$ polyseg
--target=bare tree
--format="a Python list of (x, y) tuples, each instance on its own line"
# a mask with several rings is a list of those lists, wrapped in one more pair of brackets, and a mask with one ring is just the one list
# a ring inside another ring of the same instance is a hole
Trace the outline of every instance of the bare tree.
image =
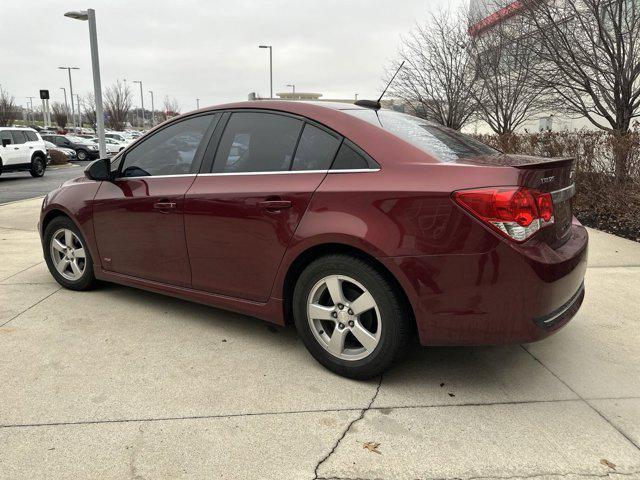
[(96, 111), (95, 98), (93, 93), (89, 92), (84, 95), (82, 99), (82, 107), (84, 115), (87, 118), (88, 124), (89, 122), (96, 131), (96, 125)]
[(180, 114), (180, 106), (175, 98), (171, 98), (167, 95), (164, 99), (164, 112), (165, 120), (172, 117), (176, 116)]
[(538, 77), (545, 82), (567, 112), (587, 118), (595, 126), (614, 134), (616, 142), (614, 149), (616, 177), (623, 178), (628, 174), (628, 135), (634, 118), (640, 116), (640, 4), (633, 0), (587, 0), (557, 1), (527, 3), (527, 17), (537, 38), (536, 53), (540, 60)]
[(10, 126), (13, 122), (18, 116), (18, 110), (14, 102), (14, 97), (0, 87), (0, 126)]
[(67, 113), (65, 105), (59, 102), (53, 102), (51, 107), (52, 109), (52, 114), (54, 122), (58, 125), (59, 128), (63, 129), (67, 126), (68, 118)]
[(390, 88), (392, 95), (402, 100), (414, 114), (454, 129), (460, 130), (474, 112), (476, 105), (471, 92), (475, 79), (470, 67), (470, 56), (467, 48), (468, 38), (465, 16), (450, 10), (444, 10), (439, 13), (432, 15), (425, 25), (418, 25), (408, 36), (403, 38), (399, 52), (400, 60), (391, 69), (394, 73), (401, 61), (405, 61), (405, 65)]
[(105, 110), (107, 114), (107, 118), (109, 127), (115, 130), (121, 131), (125, 129), (127, 116), (132, 104), (131, 91), (126, 83), (117, 80), (116, 82), (106, 89), (105, 96)]
[(472, 34), (470, 47), (473, 59), (472, 67), (477, 80), (473, 93), (478, 105), (479, 118), (485, 121), (493, 131), (505, 139), (533, 115), (543, 112), (548, 106), (547, 98), (545, 94), (545, 86), (538, 82), (534, 73), (538, 60), (532, 48), (533, 38), (522, 34), (525, 23), (522, 17), (518, 16), (492, 26), (490, 29)]

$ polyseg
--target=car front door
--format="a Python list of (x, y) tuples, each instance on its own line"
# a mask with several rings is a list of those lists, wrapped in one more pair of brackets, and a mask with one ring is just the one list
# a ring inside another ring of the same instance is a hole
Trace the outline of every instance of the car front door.
[(101, 262), (104, 269), (112, 272), (178, 286), (190, 286), (191, 277), (184, 232), (183, 210), (185, 193), (193, 182), (214, 123), (219, 119), (219, 114), (206, 114), (189, 117), (170, 124), (156, 132), (117, 160), (115, 181), (102, 183), (96, 195), (93, 206), (93, 221)]
[(193, 287), (208, 292), (261, 302), (268, 300), (277, 270), (292, 236), (307, 207), (313, 193), (323, 180), (340, 143), (338, 136), (295, 117), (273, 113), (244, 111), (225, 114), (213, 139), (220, 138), (215, 155), (207, 150), (205, 165), (213, 159), (212, 172), (199, 174), (185, 197), (185, 230), (191, 263)]

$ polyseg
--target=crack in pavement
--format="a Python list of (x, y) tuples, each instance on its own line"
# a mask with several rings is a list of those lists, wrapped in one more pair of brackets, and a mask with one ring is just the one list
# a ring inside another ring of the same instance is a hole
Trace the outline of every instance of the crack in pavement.
[(595, 412), (607, 423), (631, 444), (637, 449), (640, 450), (640, 446), (628, 435), (615, 425), (588, 400), (583, 397), (566, 382), (557, 375), (551, 368), (546, 365), (532, 353), (523, 345), (520, 345), (523, 350), (548, 371), (559, 381), (575, 394), (583, 402)]
[(20, 274), (21, 273), (25, 272), (45, 262), (43, 261), (41, 261), (24, 269), (0, 280), (0, 282), (3, 282)]
[(381, 374), (374, 394), (368, 404), (364, 409), (361, 409), (359, 416), (348, 424), (347, 427), (342, 434), (335, 443), (333, 447), (328, 454), (323, 457), (316, 465), (314, 472), (314, 480), (319, 480), (323, 477), (318, 477), (318, 472), (323, 463), (325, 463), (336, 450), (341, 442), (352, 427), (352, 426), (363, 418), (367, 411), (369, 411), (378, 395), (382, 384), (383, 375)]

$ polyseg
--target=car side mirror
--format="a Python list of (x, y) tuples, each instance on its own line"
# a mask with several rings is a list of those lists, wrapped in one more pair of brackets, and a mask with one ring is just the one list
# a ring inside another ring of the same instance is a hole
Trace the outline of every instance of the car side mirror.
[(7, 138), (3, 139), (2, 140), (2, 146), (5, 147), (8, 145), (9, 145), (13, 142), (9, 139), (5, 139)]
[(106, 158), (102, 158), (94, 161), (87, 166), (84, 171), (85, 176), (91, 180), (100, 181), (107, 181), (111, 180), (111, 163), (110, 159)]

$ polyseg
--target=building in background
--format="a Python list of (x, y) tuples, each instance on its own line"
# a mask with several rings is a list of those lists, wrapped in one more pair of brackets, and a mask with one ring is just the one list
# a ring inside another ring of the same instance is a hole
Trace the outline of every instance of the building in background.
[[(357, 100), (355, 98), (347, 99), (330, 99), (320, 98), (324, 95), (321, 93), (303, 92), (299, 92), (286, 92), (276, 93), (277, 97), (273, 100), (300, 101), (335, 102), (340, 103), (353, 103)], [(397, 99), (383, 99), (381, 102), (382, 107), (393, 110), (403, 112), (405, 111), (404, 105)], [(250, 92), (248, 95), (248, 101), (263, 100), (271, 100), (268, 98), (261, 97), (254, 92)]]
[[(489, 33), (492, 29), (509, 21), (521, 13), (524, 7), (523, 0), (470, 0), (469, 7), (469, 35), (473, 37), (479, 36)], [(530, 132), (547, 131), (571, 131), (583, 129), (596, 129), (586, 118), (572, 118), (565, 116), (559, 111), (551, 111), (541, 114), (534, 115), (518, 129)], [(465, 127), (465, 131), (473, 131), (477, 133), (490, 133), (489, 127), (483, 121), (477, 121)]]

